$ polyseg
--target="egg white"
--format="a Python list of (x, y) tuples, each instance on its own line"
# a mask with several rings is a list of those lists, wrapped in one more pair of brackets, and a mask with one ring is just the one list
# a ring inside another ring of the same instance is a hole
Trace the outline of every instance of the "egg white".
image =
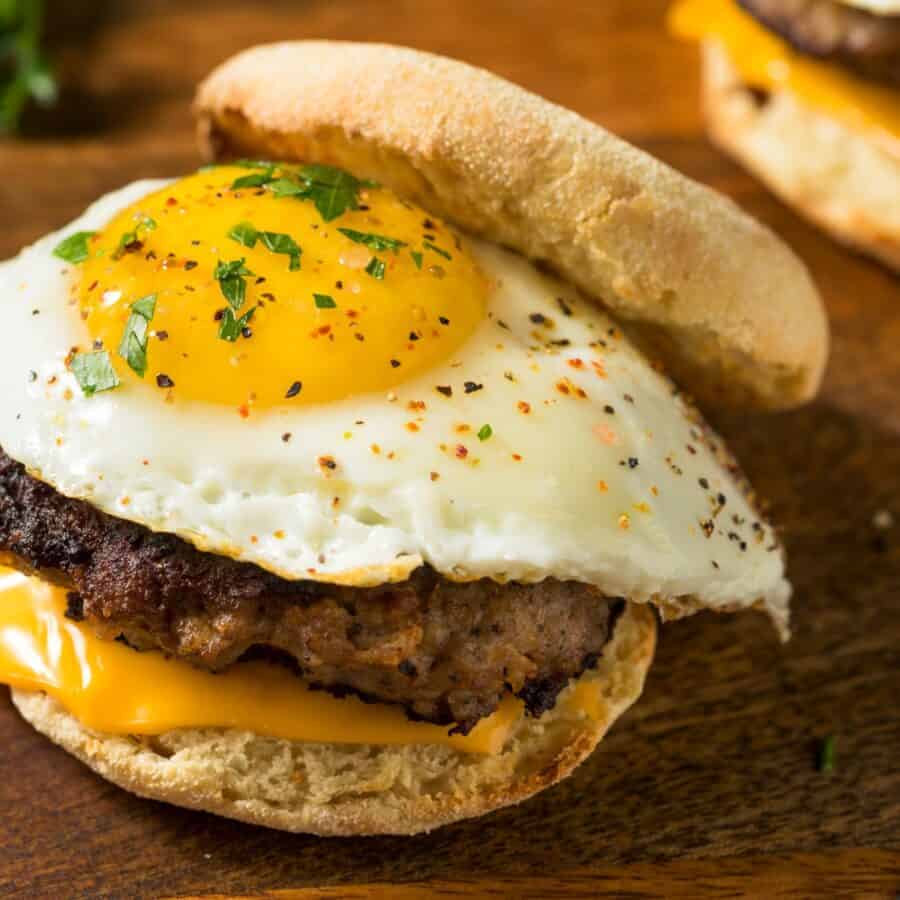
[[(327, 405), (282, 408), (241, 419), (232, 408), (163, 402), (160, 390), (131, 383), (87, 399), (64, 364), (71, 346), (86, 346), (86, 330), (68, 301), (73, 269), (51, 255), (58, 241), (74, 231), (99, 229), (120, 210), (168, 182), (143, 180), (102, 198), (64, 230), (48, 236), (0, 267), (6, 342), (0, 361), (0, 446), (37, 476), (67, 496), (81, 498), (107, 513), (186, 538), (198, 547), (255, 563), (285, 578), (371, 584), (403, 577), (424, 561), (452, 578), (536, 581), (550, 576), (587, 582), (636, 601), (669, 600), (714, 607), (765, 606), (783, 625), (790, 591), (774, 535), (750, 505), (671, 387), (598, 308), (515, 254), (474, 240), (469, 245), (486, 272), (500, 284), (490, 299), (488, 316), (453, 359), (388, 393), (364, 394)], [(554, 385), (566, 378), (586, 392), (587, 400), (561, 394)], [(570, 342), (549, 352), (540, 342), (549, 338)], [(410, 411), (409, 401), (426, 401), (424, 412)], [(596, 375), (590, 360), (600, 360), (607, 377)], [(453, 387), (452, 398), (436, 392), (437, 385)], [(485, 424), (493, 431), (486, 441), (476, 436)], [(553, 328), (533, 322), (540, 314), (553, 321)], [(320, 465), (323, 455), (335, 459), (334, 470)], [(572, 369), (571, 359), (585, 360), (585, 369)], [(484, 386), (466, 393), (465, 381)]]

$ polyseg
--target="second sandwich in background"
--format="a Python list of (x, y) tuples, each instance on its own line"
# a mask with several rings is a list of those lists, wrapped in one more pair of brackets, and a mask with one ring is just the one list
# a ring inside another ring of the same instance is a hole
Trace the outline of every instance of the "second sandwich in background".
[(842, 241), (900, 270), (900, 4), (896, 0), (681, 0), (673, 6), (669, 22), (678, 35), (704, 41), (704, 101), (712, 140), (736, 157), (787, 202)]

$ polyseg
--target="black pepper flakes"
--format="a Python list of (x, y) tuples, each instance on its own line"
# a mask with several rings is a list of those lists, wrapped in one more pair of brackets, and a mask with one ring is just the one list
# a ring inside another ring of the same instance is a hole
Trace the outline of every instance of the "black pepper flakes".
[(291, 399), (299, 395), (302, 389), (302, 381), (296, 381), (291, 384), (286, 393), (285, 396), (286, 399)]
[(156, 338), (161, 341), (168, 340), (169, 336), (168, 331), (164, 330), (160, 330), (155, 333)]
[(447, 397), (451, 397), (453, 392), (451, 386), (442, 386), (438, 385), (440, 386), (436, 386), (436, 390), (443, 395)]
[(184, 268), (186, 271), (190, 271), (198, 266), (198, 262), (193, 260), (186, 260), (184, 264)]
[(289, 443), (292, 437), (292, 435), (290, 432), (286, 432), (282, 434), (281, 438), (282, 442), (287, 443)]
[(466, 381), (464, 384), (464, 393), (469, 394), (479, 391), (483, 389), (483, 384), (476, 383), (471, 381)]
[(708, 490), (710, 486), (708, 479), (704, 477), (698, 479), (699, 484), (703, 489)]
[(561, 311), (565, 316), (569, 317), (573, 314), (571, 308), (562, 297), (557, 297), (557, 303)]
[(164, 389), (175, 388), (175, 383), (167, 374), (161, 373), (156, 376), (156, 382), (159, 387)]
[(631, 469), (637, 468), (639, 464), (639, 460), (635, 457), (629, 457), (627, 461), (627, 466)]
[(546, 318), (543, 314), (539, 313), (533, 313), (529, 315), (530, 321), (535, 324), (545, 324)]
[(446, 326), (450, 324), (450, 320), (444, 316), (440, 316), (439, 319), (440, 324)]
[(401, 366), (401, 362), (399, 360), (395, 359), (391, 358), (393, 359), (390, 359), (390, 364), (392, 368), (397, 368)]

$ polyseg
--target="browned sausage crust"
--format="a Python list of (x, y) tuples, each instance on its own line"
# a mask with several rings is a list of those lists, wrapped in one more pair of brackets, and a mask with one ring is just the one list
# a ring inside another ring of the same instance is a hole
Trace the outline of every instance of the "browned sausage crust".
[(138, 649), (157, 648), (202, 667), (218, 671), (248, 654), (265, 653), (284, 657), (310, 682), (336, 692), (351, 692), (373, 700), (402, 704), (412, 717), (467, 730), (495, 709), (507, 690), (520, 696), (533, 716), (548, 710), (569, 680), (597, 662), (625, 601), (606, 598), (591, 586), (549, 579), (538, 584), (454, 583), (424, 566), (405, 582), (370, 588), (351, 588), (312, 582), (286, 581), (254, 565), (199, 551), (184, 540), (106, 515), (82, 501), (66, 498), (31, 476), (0, 449), (0, 553), (18, 565), (61, 580), (71, 588), (69, 615), (87, 621), (101, 637), (123, 640)]

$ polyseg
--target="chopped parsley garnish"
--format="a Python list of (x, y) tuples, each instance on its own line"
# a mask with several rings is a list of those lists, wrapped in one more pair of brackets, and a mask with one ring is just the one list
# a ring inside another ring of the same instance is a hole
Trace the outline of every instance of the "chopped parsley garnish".
[(365, 268), (365, 271), (370, 275), (377, 280), (383, 280), (385, 272), (385, 263), (381, 260), (373, 256)]
[(359, 203), (358, 196), (362, 183), (352, 175), (342, 170), (327, 165), (306, 165), (300, 171), (301, 178), (308, 183), (309, 196), (313, 201), (323, 220), (329, 222), (343, 214), (348, 209), (356, 209)]
[(214, 278), (219, 281), (221, 292), (233, 310), (238, 311), (245, 301), (246, 291), (246, 276), (253, 276), (252, 272), (245, 267), (245, 258), (227, 262), (219, 261), (214, 271)]
[(484, 424), (477, 433), (478, 439), (483, 442), (489, 439), (493, 434), (492, 428), (490, 424)]
[(305, 186), (285, 178), (272, 180), (268, 185), (269, 190), (278, 198), (287, 197), (299, 197), (304, 198), (308, 196), (308, 188)]
[(298, 171), (288, 173), (291, 177), (272, 178), (270, 172), (268, 177), (264, 182), (276, 197), (294, 197), (304, 200), (312, 200), (323, 220), (329, 222), (337, 218), (349, 209), (357, 209), (359, 205), (359, 192), (362, 187), (373, 186), (373, 183), (362, 181), (342, 170), (330, 166), (317, 164), (302, 166)]
[(421, 270), (423, 262), (423, 254), (418, 251), (413, 250), (409, 252), (411, 256), (417, 269)]
[(332, 309), (337, 307), (335, 300), (330, 295), (314, 293), (314, 300), (316, 308), (321, 309)]
[(361, 232), (347, 228), (337, 228), (338, 231), (352, 241), (367, 246), (376, 251), (380, 251), (391, 250), (397, 252), (401, 247), (408, 246), (406, 242), (402, 241), (378, 234)]
[(147, 362), (148, 326), (154, 315), (157, 295), (151, 294), (135, 302), (131, 307), (131, 313), (127, 321), (118, 352), (121, 357), (126, 360), (129, 366), (141, 379), (146, 374)]
[(245, 188), (262, 187), (269, 184), (274, 178), (275, 166), (269, 166), (262, 172), (255, 172), (238, 178), (234, 180), (231, 186), (231, 190), (239, 190)]
[(273, 253), (286, 255), (290, 256), (289, 271), (295, 271), (301, 269), (300, 258), (302, 251), (293, 238), (286, 234), (264, 231), (257, 234), (265, 247)]
[(56, 257), (73, 264), (78, 264), (86, 260), (89, 255), (89, 239), (96, 233), (92, 231), (79, 231), (66, 238), (54, 248), (53, 253)]
[(254, 248), (258, 241), (262, 241), (263, 245), (273, 253), (288, 255), (290, 259), (289, 268), (291, 272), (301, 269), (300, 258), (302, 251), (293, 238), (286, 234), (267, 231), (258, 231), (250, 222), (241, 222), (233, 227), (228, 233), (228, 237), (249, 248)]
[(107, 350), (77, 354), (72, 360), (70, 366), (72, 372), (85, 396), (90, 397), (96, 393), (116, 388), (120, 383), (113, 367)]
[(136, 224), (133, 230), (123, 233), (120, 238), (116, 250), (112, 253), (112, 258), (117, 261), (124, 253), (134, 248), (139, 247), (142, 242), (142, 232), (147, 231), (154, 231), (157, 227), (157, 222), (152, 218), (146, 215), (141, 217), (140, 221)]
[(230, 229), (227, 236), (231, 239), (236, 241), (245, 247), (252, 248), (256, 245), (259, 235), (257, 230), (250, 222), (241, 222)]
[(428, 249), (438, 254), (443, 257), (447, 260), (452, 260), (452, 256), (447, 252), (428, 241), (423, 241), (423, 246)]
[(243, 315), (237, 318), (231, 308), (224, 309), (218, 334), (219, 338), (231, 342), (236, 342), (253, 317), (256, 307), (252, 307)]
[(817, 760), (817, 768), (819, 772), (829, 774), (833, 772), (835, 767), (835, 746), (836, 740), (834, 734), (829, 734), (821, 742), (818, 749)]

